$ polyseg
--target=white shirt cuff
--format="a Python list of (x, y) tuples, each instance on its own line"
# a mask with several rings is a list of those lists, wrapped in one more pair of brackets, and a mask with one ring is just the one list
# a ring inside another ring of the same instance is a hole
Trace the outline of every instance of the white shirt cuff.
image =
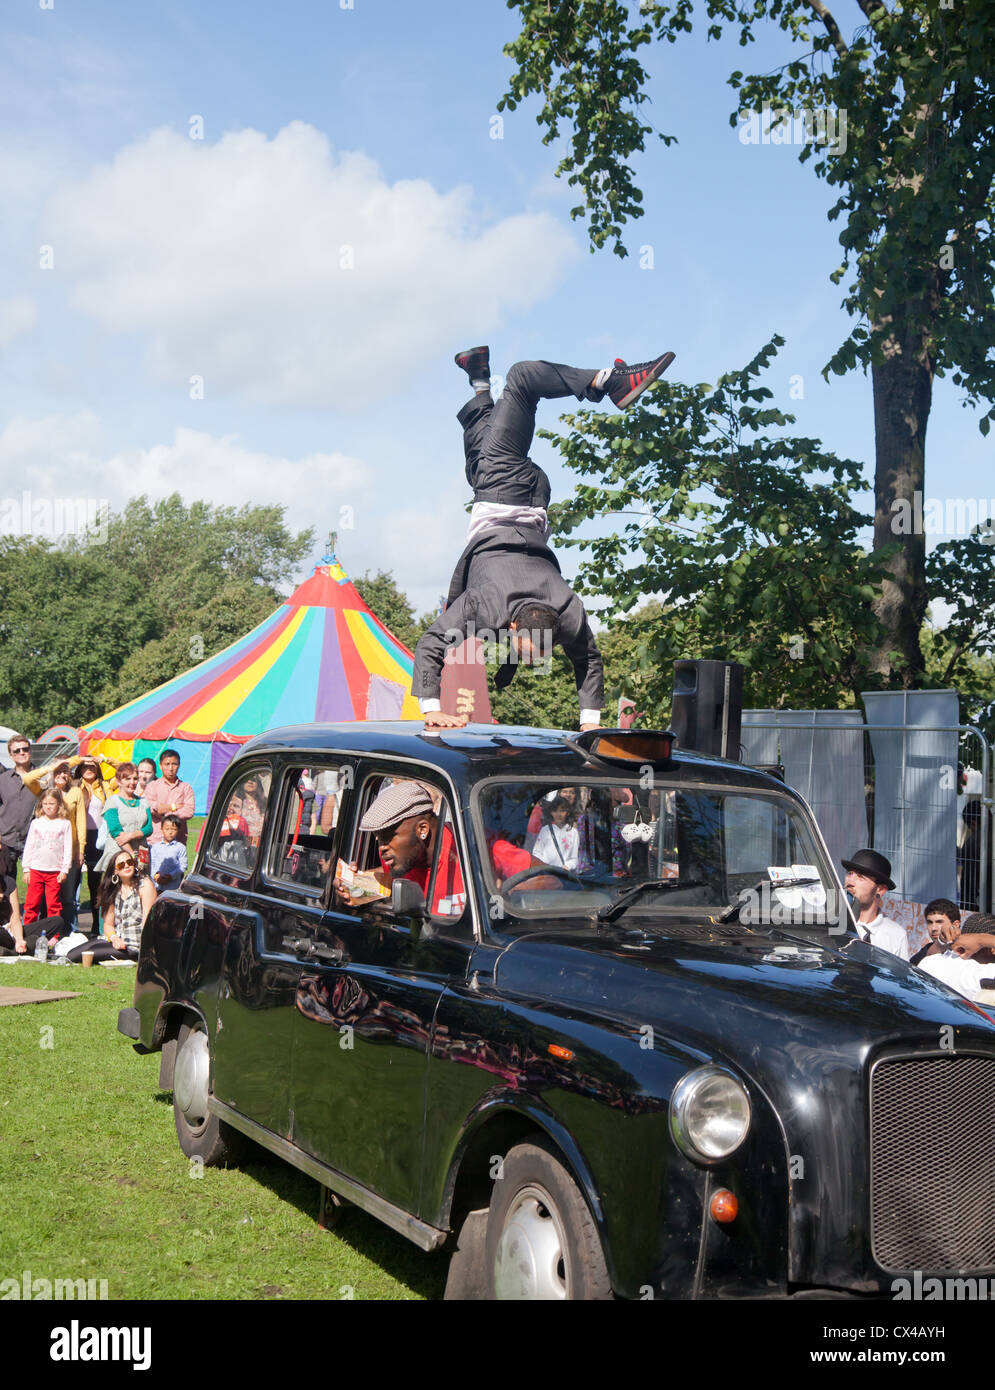
[(601, 719), (601, 710), (597, 709), (582, 709), (580, 711), (580, 725), (589, 724), (600, 725)]
[(441, 700), (438, 698), (419, 698), (419, 705), (420, 711), (423, 715), (428, 713), (441, 711)]

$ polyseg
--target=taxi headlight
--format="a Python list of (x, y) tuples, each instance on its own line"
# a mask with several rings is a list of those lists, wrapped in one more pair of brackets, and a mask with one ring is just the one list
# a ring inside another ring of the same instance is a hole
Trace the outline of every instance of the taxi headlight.
[(678, 1084), (671, 1099), (670, 1112), (671, 1133), (679, 1148), (689, 1157), (698, 1162), (713, 1163), (729, 1157), (741, 1144), (747, 1135), (751, 1121), (751, 1107), (748, 1094), (737, 1078), (729, 1072), (714, 1066), (705, 1066), (688, 1073)]

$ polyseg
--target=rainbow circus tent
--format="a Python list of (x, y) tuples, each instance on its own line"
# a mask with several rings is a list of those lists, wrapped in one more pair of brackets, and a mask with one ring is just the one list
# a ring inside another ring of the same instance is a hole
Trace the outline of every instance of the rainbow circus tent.
[(412, 655), (370, 611), (334, 556), (327, 556), (314, 572), (270, 617), (233, 645), (151, 692), (111, 712), (81, 729), (80, 751), (124, 759), (157, 758), (164, 747), (173, 747), (181, 757), (180, 777), (194, 786), (198, 814), (205, 812), (221, 775), (241, 744), (265, 730), (290, 724), (420, 717), (417, 701), (411, 697)]

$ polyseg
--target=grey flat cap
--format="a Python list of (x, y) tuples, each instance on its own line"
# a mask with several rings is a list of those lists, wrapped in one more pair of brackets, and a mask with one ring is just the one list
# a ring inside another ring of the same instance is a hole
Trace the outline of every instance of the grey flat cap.
[(413, 781), (400, 781), (386, 787), (377, 796), (366, 812), (359, 826), (361, 832), (378, 832), (415, 815), (435, 813), (431, 796), (421, 784)]

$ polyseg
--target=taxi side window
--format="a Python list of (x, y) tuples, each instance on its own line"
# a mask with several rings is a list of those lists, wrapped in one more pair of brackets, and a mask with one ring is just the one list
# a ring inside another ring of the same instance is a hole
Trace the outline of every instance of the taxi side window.
[(381, 850), (386, 843), (371, 831), (359, 831), (358, 826), (380, 792), (393, 784), (412, 782), (429, 793), (435, 808), (433, 815), (435, 824), (429, 853), (417, 843), (404, 844), (405, 832), (402, 824), (395, 852), (414, 855), (414, 861), (403, 875), (418, 883), (423, 890), (430, 915), (435, 919), (452, 923), (462, 917), (466, 906), (465, 878), (448, 800), (440, 790), (428, 781), (377, 775), (368, 778), (362, 788), (351, 857), (360, 870), (384, 871)]
[(207, 852), (208, 859), (235, 875), (249, 875), (255, 869), (273, 779), (272, 768), (267, 764), (254, 764), (244, 769), (234, 781), (228, 783), (223, 793), (224, 806), (213, 830)]
[(267, 869), (269, 876), (297, 886), (309, 897), (321, 898), (336, 868), (333, 855), (342, 798), (351, 783), (351, 767), (314, 764), (305, 766), (291, 766), (285, 773), (282, 796), (271, 838)]

